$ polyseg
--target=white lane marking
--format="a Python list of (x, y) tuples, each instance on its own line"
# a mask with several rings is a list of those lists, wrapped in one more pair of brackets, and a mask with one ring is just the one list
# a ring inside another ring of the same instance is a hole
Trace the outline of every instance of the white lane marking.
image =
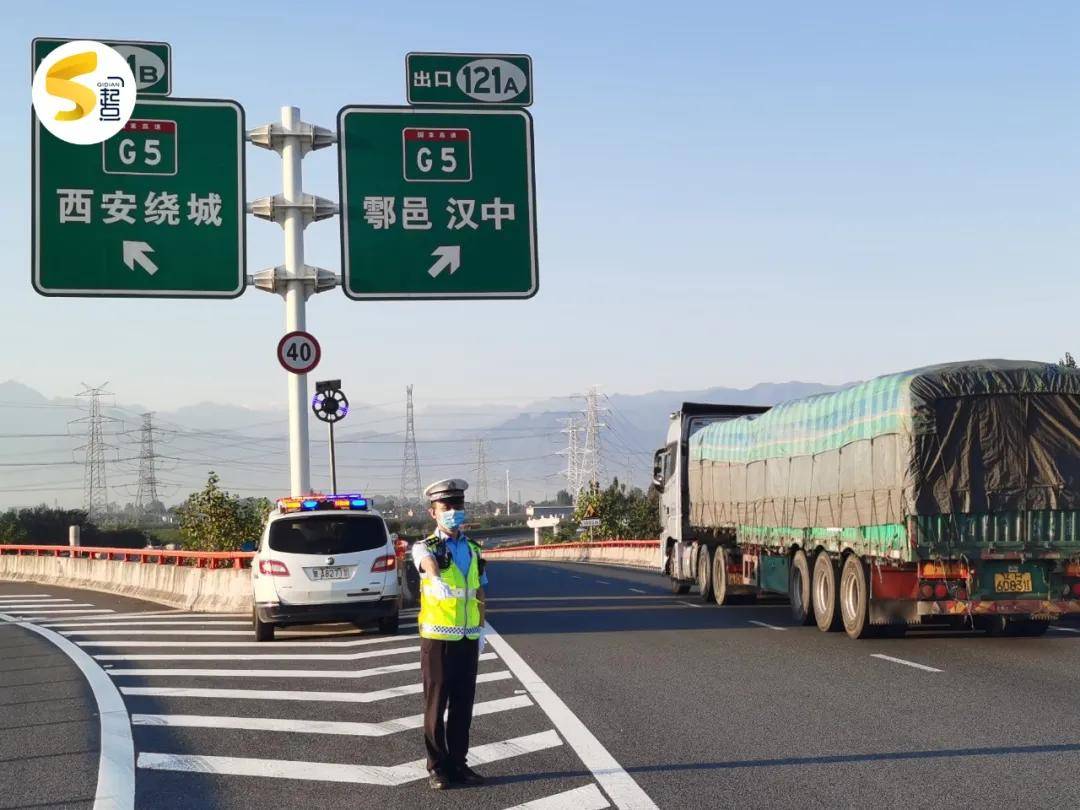
[(105, 636), (145, 636), (149, 635), (190, 636), (197, 636), (250, 635), (252, 631), (248, 630), (99, 630), (90, 629), (86, 630), (68, 631), (61, 633), (66, 636), (82, 635)]
[(574, 808), (574, 810), (603, 810), (610, 807), (609, 803), (596, 785), (590, 784), (583, 787), (549, 796), (512, 807), (507, 810), (565, 810), (565, 808)]
[(582, 579), (582, 577), (575, 575), (571, 575), (573, 579), (578, 579), (578, 580)]
[[(426, 761), (422, 759), (394, 766), (376, 766), (235, 757), (139, 753), (138, 768), (229, 775), (377, 785), (395, 787), (427, 777)], [(469, 751), (468, 762), (474, 766), (561, 746), (562, 742), (554, 730), (479, 746)]]
[(99, 606), (91, 603), (75, 603), (68, 600), (62, 602), (34, 602), (4, 603), (2, 606), (5, 612), (13, 613), (16, 612), (25, 612), (29, 610), (45, 611), (46, 609), (61, 608), (95, 608)]
[(82, 647), (110, 647), (157, 648), (193, 647), (200, 648), (256, 648), (270, 650), (284, 647), (299, 648), (316, 647), (347, 648), (352, 647), (412, 640), (417, 639), (418, 635), (406, 635), (384, 636), (357, 639), (352, 641), (277, 641), (273, 642), (237, 641), (151, 641), (112, 639), (101, 641), (81, 641), (76, 643)]
[(657, 806), (561, 699), (496, 631), (488, 622), (485, 626), (485, 640), (498, 654), (540, 707), (552, 721), (557, 729), (620, 810), (658, 810)]
[[(276, 668), (272, 669), (159, 668), (110, 669), (109, 674), (114, 677), (201, 677), (226, 678), (306, 678), (331, 679), (361, 679), (421, 669), (421, 661), (411, 662), (358, 670), (309, 670)], [(479, 656), (479, 661), (494, 660), (497, 656), (493, 653), (486, 653)]]
[[(299, 720), (255, 717), (133, 714), (131, 720), (133, 725), (203, 728), (223, 728), (260, 731), (375, 737), (380, 737), (423, 727), (424, 715), (420, 714), (376, 723)], [(473, 717), (497, 713), (532, 706), (534, 702), (525, 695), (476, 703), (473, 708)]]
[(74, 629), (82, 628), (93, 629), (104, 629), (118, 627), (154, 627), (197, 626), (214, 627), (245, 626), (250, 628), (252, 624), (251, 620), (183, 620), (176, 621), (166, 620), (106, 621), (115, 618), (112, 616), (101, 616), (99, 617), (88, 617), (84, 620), (79, 620), (56, 622), (43, 625), (51, 628)]
[(698, 608), (704, 607), (704, 605), (680, 600), (679, 603), (680, 604), (691, 607)]
[(759, 621), (753, 620), (748, 620), (748, 623), (759, 626), (765, 628), (778, 631), (784, 631), (787, 629), (784, 627), (778, 626)]
[(1076, 633), (1080, 633), (1080, 629), (1073, 628), (1069, 627), (1059, 626), (1052, 626), (1048, 629), (1060, 632)]
[[(424, 684), (418, 683), (369, 692), (339, 692), (233, 689), (215, 688), (120, 687), (121, 694), (131, 696), (171, 697), (176, 698), (213, 698), (257, 700), (267, 700), (358, 703), (368, 703), (422, 693)], [(507, 680), (513, 677), (508, 670), (489, 673), (479, 673), (477, 684)]]
[(90, 609), (85, 608), (81, 609), (32, 609), (15, 610), (11, 613), (23, 616), (31, 616), (35, 618), (44, 618), (48, 621), (54, 621), (54, 617), (59, 616), (63, 618), (69, 615), (82, 614), (112, 614), (113, 610), (96, 608)]
[(6, 595), (0, 595), (0, 601), (6, 603), (10, 601), (15, 601), (23, 599), (59, 599), (50, 594), (8, 594)]
[(601, 585), (610, 585), (611, 583), (607, 581), (605, 581), (597, 580), (597, 583)]
[(55, 632), (29, 623), (16, 620), (0, 612), (0, 621), (15, 624), (42, 636), (66, 654), (83, 674), (93, 694), (99, 719), (99, 757), (94, 810), (128, 810), (134, 808), (135, 782), (134, 759), (134, 747), (129, 717), (123, 700), (116, 687), (104, 671), (83, 651), (70, 641)]
[[(93, 623), (102, 623), (101, 627), (107, 624), (124, 624), (138, 620), (147, 620), (147, 626), (161, 625), (168, 626), (172, 624), (173, 620), (192, 619), (200, 618), (201, 614), (125, 613), (121, 612), (108, 615), (71, 619), (70, 626), (81, 626)], [(212, 614), (201, 617), (209, 622), (217, 619), (230, 617), (235, 614)], [(250, 614), (246, 620), (250, 624)]]
[(646, 594), (647, 592), (643, 590), (631, 587), (629, 590), (640, 594)]
[(421, 646), (415, 646), (348, 653), (331, 653), (311, 654), (293, 653), (275, 654), (271, 653), (260, 654), (151, 654), (95, 655), (95, 659), (101, 661), (314, 661), (351, 661), (377, 657), (413, 653), (421, 650)]
[(871, 657), (911, 667), (925, 671), (938, 673), (943, 671), (943, 670), (898, 658), (882, 654), (871, 654)]

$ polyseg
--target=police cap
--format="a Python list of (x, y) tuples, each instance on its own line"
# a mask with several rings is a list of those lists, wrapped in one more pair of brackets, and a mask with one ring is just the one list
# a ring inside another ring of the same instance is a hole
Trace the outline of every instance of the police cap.
[(464, 494), (468, 487), (468, 483), (464, 480), (455, 478), (441, 480), (431, 484), (424, 490), (424, 495), (433, 503), (438, 501), (454, 499), (464, 499)]

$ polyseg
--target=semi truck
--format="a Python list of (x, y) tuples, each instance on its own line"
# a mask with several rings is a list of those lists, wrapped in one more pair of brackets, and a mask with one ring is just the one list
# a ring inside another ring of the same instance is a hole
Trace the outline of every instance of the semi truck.
[(884, 376), (770, 408), (686, 403), (670, 417), (667, 440), (654, 456), (653, 482), (660, 493), (661, 538), (658, 565), (680, 595), (696, 587), (699, 599), (722, 605), (767, 594), (787, 595), (794, 622), (859, 638), (901, 634), (922, 623), (968, 626), (997, 635), (1040, 635), (1061, 616), (1080, 613), (1080, 371), (1057, 364), (998, 359), (936, 365)]

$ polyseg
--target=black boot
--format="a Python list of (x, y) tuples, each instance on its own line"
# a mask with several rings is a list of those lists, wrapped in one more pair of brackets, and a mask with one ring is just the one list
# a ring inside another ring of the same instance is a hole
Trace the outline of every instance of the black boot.
[(432, 790), (443, 790), (450, 787), (451, 781), (443, 771), (439, 770), (433, 770), (429, 772), (429, 785)]
[(453, 774), (453, 781), (460, 784), (471, 786), (476, 786), (484, 784), (485, 780), (482, 776), (467, 766), (463, 765), (456, 768)]

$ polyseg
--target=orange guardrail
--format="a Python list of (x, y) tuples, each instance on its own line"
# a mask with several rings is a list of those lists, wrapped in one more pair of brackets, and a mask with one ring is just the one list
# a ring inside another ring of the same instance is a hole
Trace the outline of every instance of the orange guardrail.
[(659, 548), (659, 540), (604, 540), (606, 541), (555, 543), (549, 543), (538, 546), (531, 544), (515, 546), (502, 546), (484, 550), (484, 556), (507, 552), (550, 548), (555, 549), (586, 548)]
[(212, 569), (223, 568), (249, 568), (255, 553), (234, 551), (222, 552), (206, 552), (181, 550), (147, 549), (54, 545), (0, 544), (0, 555), (73, 557), (153, 564), (170, 564)]

